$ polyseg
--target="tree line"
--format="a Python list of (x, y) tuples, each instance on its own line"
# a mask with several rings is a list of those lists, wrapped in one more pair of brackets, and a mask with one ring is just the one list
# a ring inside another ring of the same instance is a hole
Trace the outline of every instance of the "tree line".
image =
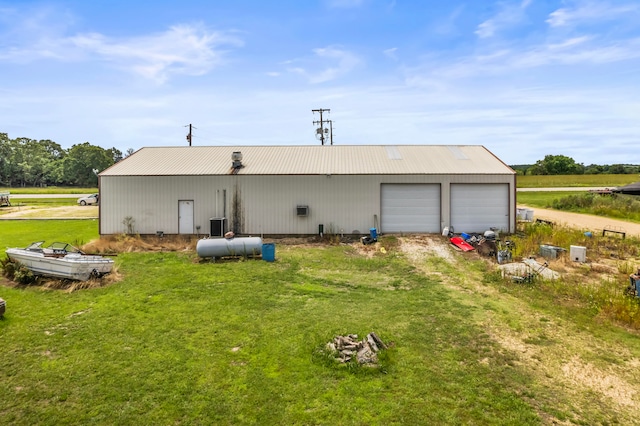
[(570, 175), (593, 174), (633, 174), (640, 173), (640, 165), (623, 164), (603, 165), (592, 164), (587, 166), (581, 163), (576, 163), (574, 159), (570, 157), (562, 155), (546, 155), (543, 160), (538, 160), (534, 165), (515, 165), (509, 166), (519, 174), (524, 175)]
[[(115, 148), (106, 149), (92, 145), (88, 142), (74, 145), (68, 149), (63, 149), (60, 144), (49, 140), (35, 140), (22, 137), (11, 140), (6, 133), (0, 133), (0, 186), (6, 187), (64, 186), (71, 186), (92, 187), (97, 186), (98, 179), (96, 174), (124, 158), (121, 151)], [(129, 155), (134, 151), (130, 148), (125, 156)]]

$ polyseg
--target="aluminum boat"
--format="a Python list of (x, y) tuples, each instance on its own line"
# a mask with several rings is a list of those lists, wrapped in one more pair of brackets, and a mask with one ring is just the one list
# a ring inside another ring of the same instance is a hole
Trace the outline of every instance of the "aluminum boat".
[(44, 241), (38, 241), (31, 244), (25, 248), (7, 248), (6, 253), (11, 260), (18, 262), (30, 270), (34, 275), (38, 275), (69, 279), (85, 281), (92, 277), (100, 277), (112, 271), (114, 260), (98, 255), (88, 255), (72, 245), (65, 243), (56, 242), (44, 248)]

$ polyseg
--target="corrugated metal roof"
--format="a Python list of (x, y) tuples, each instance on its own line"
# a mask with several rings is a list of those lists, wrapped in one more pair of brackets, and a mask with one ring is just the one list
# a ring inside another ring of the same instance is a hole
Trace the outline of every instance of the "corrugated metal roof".
[(512, 174), (516, 173), (481, 145), (380, 145), (318, 146), (255, 146), (161, 147), (145, 147), (102, 172), (99, 176), (160, 176), (183, 175), (226, 175), (232, 173), (232, 152), (240, 151), (243, 156), (242, 163), (244, 167), (238, 170), (238, 175), (312, 175), (325, 174), (348, 175), (391, 174)]

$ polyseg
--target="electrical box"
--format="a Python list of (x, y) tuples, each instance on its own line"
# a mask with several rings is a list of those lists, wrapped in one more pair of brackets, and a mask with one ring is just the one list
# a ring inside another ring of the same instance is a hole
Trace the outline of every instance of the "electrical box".
[(575, 262), (579, 262), (583, 263), (586, 262), (586, 247), (580, 246), (575, 246), (571, 245), (570, 248), (570, 259)]
[(566, 249), (559, 247), (551, 245), (546, 245), (542, 244), (544, 245), (540, 245), (540, 252), (539, 250), (540, 255), (546, 259), (557, 259), (561, 253), (566, 252)]

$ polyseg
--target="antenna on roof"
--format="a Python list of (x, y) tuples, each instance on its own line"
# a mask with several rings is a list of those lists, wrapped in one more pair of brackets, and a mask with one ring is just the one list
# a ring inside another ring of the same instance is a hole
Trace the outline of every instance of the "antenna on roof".
[[(320, 140), (322, 145), (325, 145), (325, 139), (329, 136), (330, 144), (333, 145), (332, 120), (323, 119), (323, 112), (330, 113), (330, 109), (313, 109), (312, 112), (314, 113), (318, 112), (320, 115), (320, 121), (313, 121), (313, 124), (319, 124), (319, 126), (316, 130), (316, 138)], [(325, 127), (325, 123), (329, 123), (329, 128)]]

